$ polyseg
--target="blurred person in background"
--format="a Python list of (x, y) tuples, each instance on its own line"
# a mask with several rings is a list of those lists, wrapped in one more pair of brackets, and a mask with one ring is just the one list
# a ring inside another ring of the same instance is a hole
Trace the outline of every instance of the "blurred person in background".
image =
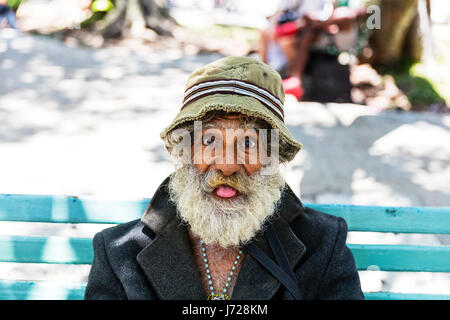
[(8, 5), (8, 0), (0, 0), (0, 28), (4, 22), (5, 18), (6, 20), (8, 25), (12, 28), (17, 28), (17, 24), (16, 17), (14, 12)]
[[(286, 93), (293, 94), (299, 101), (303, 94), (302, 77), (308, 61), (311, 46), (324, 47), (332, 43), (339, 46), (342, 42), (347, 42), (340, 48), (345, 50), (348, 43), (353, 44), (357, 37), (357, 33), (354, 22), (361, 15), (365, 15), (365, 10), (361, 8), (349, 8), (347, 1), (319, 0), (281, 0), (277, 11), (268, 18), (269, 26), (261, 32), (259, 52), (261, 60), (270, 65), (284, 77), (283, 83)], [(343, 41), (342, 38), (348, 38)]]

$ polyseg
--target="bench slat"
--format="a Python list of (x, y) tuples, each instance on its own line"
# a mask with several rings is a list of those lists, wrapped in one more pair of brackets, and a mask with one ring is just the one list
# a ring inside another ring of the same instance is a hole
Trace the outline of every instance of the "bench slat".
[(432, 294), (410, 293), (404, 293), (382, 292), (364, 292), (365, 299), (368, 300), (450, 300), (450, 295), (441, 294)]
[[(71, 284), (67, 284), (43, 281), (24, 281), (0, 280), (0, 300), (83, 300), (86, 285), (85, 283)], [(365, 292), (364, 295), (367, 300), (450, 300), (450, 295), (423, 294), (409, 293), (374, 292)]]
[[(349, 247), (354, 254), (358, 270), (406, 271), (445, 272), (450, 272), (450, 246), (421, 246), (399, 245), (370, 245), (348, 244)], [(0, 262), (40, 263), (71, 264), (91, 264), (93, 259), (92, 239), (56, 237), (35, 237), (13, 236), (0, 236)]]
[(86, 285), (85, 283), (73, 284), (68, 284), (46, 281), (24, 281), (0, 280), (0, 300), (83, 300)]
[(85, 198), (80, 198), (72, 196), (55, 196), (33, 195), (12, 195), (0, 194), (0, 221), (46, 222), (59, 223), (104, 223), (113, 224), (131, 221), (140, 218), (148, 205), (151, 199), (124, 200)]
[(450, 207), (394, 207), (372, 206), (340, 205), (341, 204), (304, 204), (313, 209), (344, 218), (348, 225), (350, 231), (389, 232), (404, 233), (450, 234)]
[[(109, 223), (113, 224), (127, 222), (140, 218), (150, 202), (150, 198), (131, 200), (119, 200), (87, 198), (81, 198), (70, 196), (16, 195), (0, 194), (0, 221), (48, 222), (63, 223)], [(394, 232), (411, 233), (450, 234), (450, 220), (448, 216), (450, 212), (450, 207), (425, 207), (421, 208), (401, 207), (364, 206), (329, 204), (314, 204), (304, 203), (305, 206), (337, 216), (344, 218), (347, 222), (350, 231)]]
[(54, 237), (38, 237), (16, 236), (8, 236), (0, 235), (0, 262), (36, 263), (71, 264), (91, 264), (93, 260), (93, 256), (92, 239), (78, 238)]
[(424, 246), (402, 245), (375, 245), (353, 244), (347, 244), (354, 256), (358, 270), (404, 271), (421, 272), (450, 272), (450, 246)]

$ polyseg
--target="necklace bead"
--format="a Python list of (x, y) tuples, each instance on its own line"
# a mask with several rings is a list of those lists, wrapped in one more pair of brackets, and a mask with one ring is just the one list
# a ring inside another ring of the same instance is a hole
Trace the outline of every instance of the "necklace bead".
[(204, 245), (204, 241), (200, 240), (201, 245), (204, 259), (206, 272), (207, 274), (207, 278), (211, 280), (208, 281), (210, 291), (210, 295), (207, 299), (222, 300), (229, 300), (229, 296), (225, 294), (228, 292), (228, 288), (230, 287), (230, 282), (234, 273), (233, 270), (235, 270), (241, 255), (243, 250), (239, 250), (239, 252), (237, 255), (229, 275), (225, 284), (225, 288), (223, 290), (223, 294), (214, 294), (214, 288), (210, 271), (207, 256), (206, 249)]

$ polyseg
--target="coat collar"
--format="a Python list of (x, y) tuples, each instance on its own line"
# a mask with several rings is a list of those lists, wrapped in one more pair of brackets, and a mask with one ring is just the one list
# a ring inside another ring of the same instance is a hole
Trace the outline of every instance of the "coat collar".
[[(176, 213), (176, 206), (170, 201), (167, 187), (170, 176), (159, 187), (142, 217), (141, 221), (151, 229), (156, 235), (150, 244), (145, 247), (137, 256), (137, 260), (160, 299), (169, 300), (206, 300), (206, 294), (203, 289), (199, 271), (196, 264), (187, 231), (186, 225), (181, 222)], [(281, 286), (280, 282), (248, 253), (244, 259), (231, 298), (238, 300), (245, 299), (260, 300), (271, 299)], [(304, 254), (306, 250), (304, 245), (293, 232), (289, 225), (303, 210), (301, 202), (287, 185), (283, 193), (275, 216), (271, 221), (292, 265), (296, 264)], [(252, 241), (273, 258), (270, 248), (264, 234), (260, 231)]]

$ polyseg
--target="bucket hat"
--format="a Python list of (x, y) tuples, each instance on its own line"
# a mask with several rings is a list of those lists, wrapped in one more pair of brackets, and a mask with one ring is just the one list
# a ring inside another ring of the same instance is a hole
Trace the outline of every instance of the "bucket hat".
[(160, 136), (163, 140), (172, 131), (184, 123), (202, 119), (208, 112), (216, 110), (228, 112), (239, 113), (264, 120), (274, 129), (278, 129), (280, 137), (289, 147), (291, 151), (287, 160), (291, 161), (302, 147), (301, 143), (296, 140), (286, 126), (284, 108), (285, 95), (280, 75), (271, 67), (255, 58), (231, 56), (217, 60), (198, 69), (189, 76), (186, 82), (183, 102), (180, 111), (169, 125), (161, 132)]

